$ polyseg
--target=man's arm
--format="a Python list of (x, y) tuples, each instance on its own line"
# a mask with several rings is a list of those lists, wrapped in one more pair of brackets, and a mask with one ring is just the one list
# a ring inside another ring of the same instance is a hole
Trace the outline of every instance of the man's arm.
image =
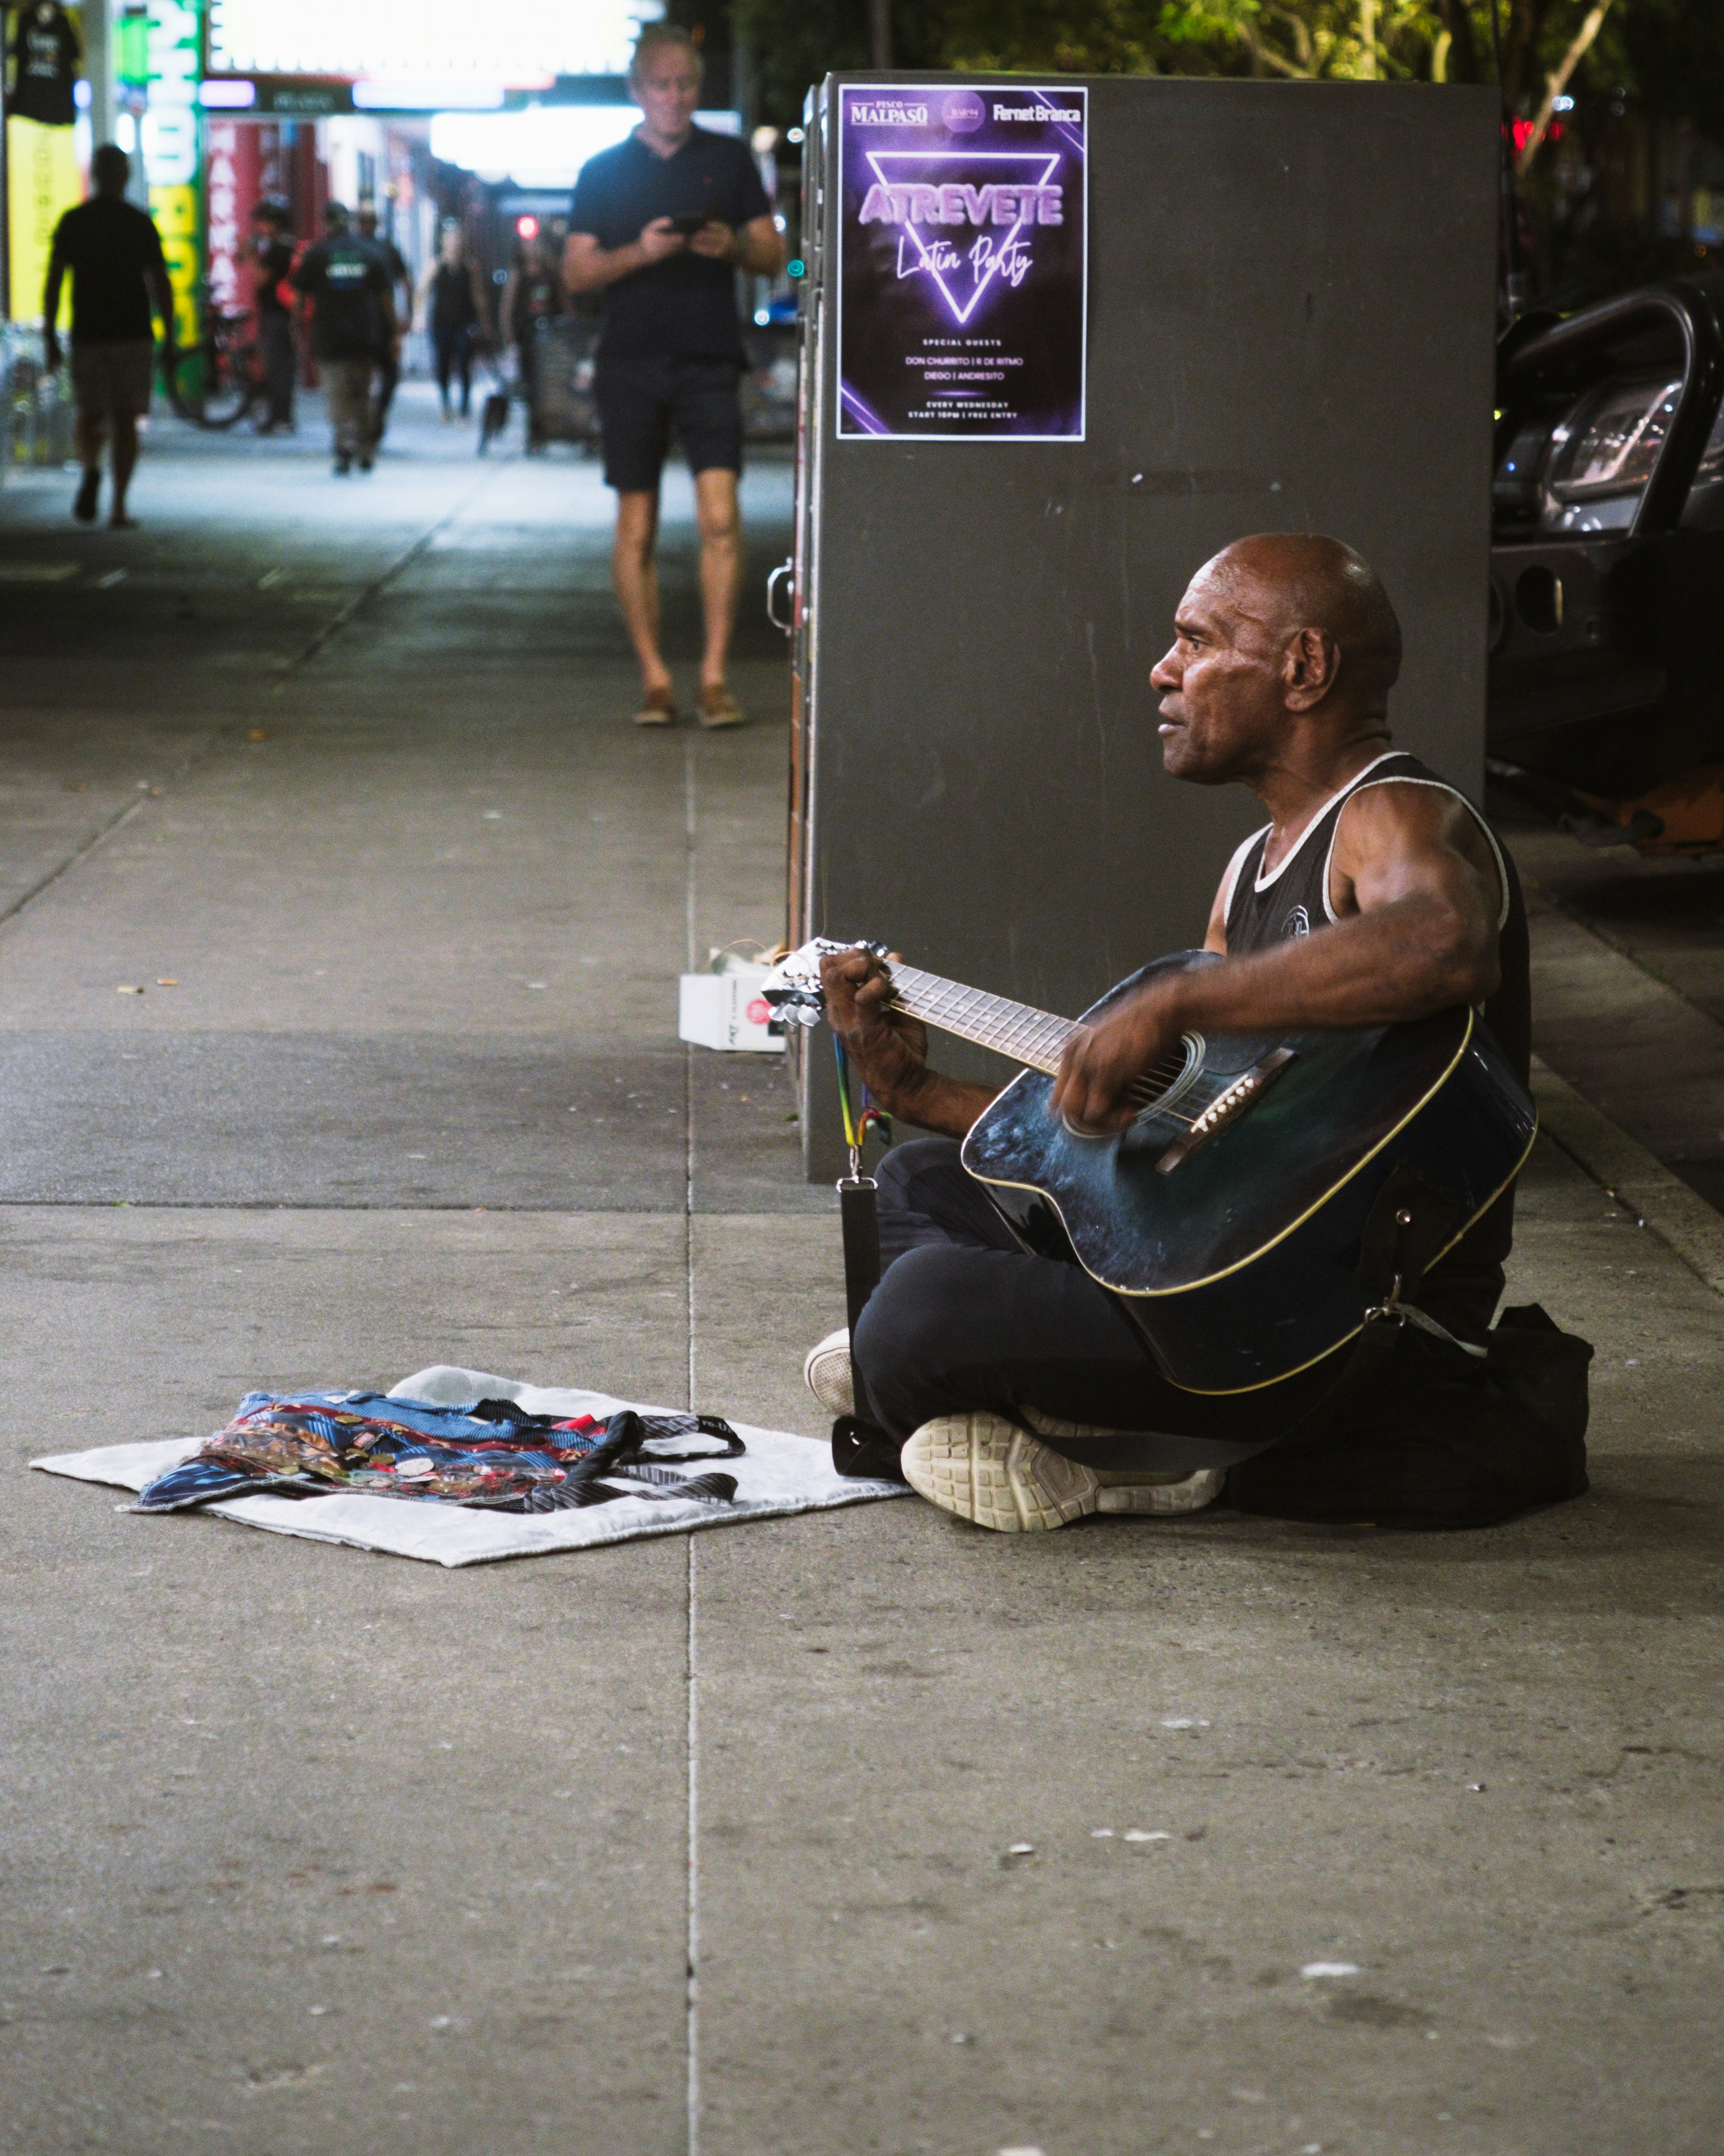
[(162, 324), (162, 344), (164, 354), (172, 354), (177, 348), (174, 297), (164, 262), (146, 270), (146, 280), (154, 311)]
[(295, 337), (303, 342), (313, 315), (317, 275), (316, 259), (309, 248), (290, 268), (285, 280), (294, 294), (293, 316)]
[(1331, 890), (1341, 916), (1332, 926), (1215, 967), (1157, 982), (1070, 1041), (1052, 1099), (1053, 1109), (1087, 1130), (1122, 1128), (1134, 1113), (1125, 1092), (1133, 1079), (1161, 1060), (1185, 1031), (1285, 1031), (1359, 1027), (1419, 1019), (1439, 1009), (1486, 1000), (1500, 982), (1496, 925), (1501, 901), (1494, 860), (1474, 819), (1455, 798), (1429, 788), (1384, 785), (1365, 790), (1343, 810), (1331, 864)]
[(752, 219), (737, 232), (721, 219), (710, 220), (690, 241), (690, 251), (706, 259), (727, 260), (736, 267), (754, 275), (774, 277), (781, 271), (788, 258), (786, 244), (771, 213)]
[(918, 1022), (887, 1008), (891, 992), (889, 966), (870, 952), (854, 951), (822, 958), (821, 975), (828, 1019), (876, 1102), (888, 1114), (936, 1133), (961, 1139), (997, 1096), (995, 1089), (947, 1077), (926, 1066), (926, 1029)]
[(398, 357), (400, 339), (399, 322), (394, 299), (394, 282), (385, 263), (379, 265), (379, 282), (377, 291), (386, 352)]
[(47, 371), (51, 373), (58, 370), (62, 357), (57, 331), (62, 288), (66, 265), (56, 234), (46, 278), (44, 294), (44, 352)]
[(572, 230), (566, 239), (562, 267), (564, 285), (572, 294), (601, 290), (634, 272), (685, 250), (689, 244), (675, 229), (668, 215), (649, 222), (635, 239), (617, 249), (603, 249), (596, 235)]

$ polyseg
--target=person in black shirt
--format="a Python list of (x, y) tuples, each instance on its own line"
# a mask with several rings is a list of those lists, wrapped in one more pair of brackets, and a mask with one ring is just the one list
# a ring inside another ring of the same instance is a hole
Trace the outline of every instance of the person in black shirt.
[(159, 234), (151, 218), (123, 199), (131, 166), (125, 153), (111, 143), (97, 148), (90, 163), (97, 194), (63, 216), (54, 233), (44, 297), (46, 360), (50, 373), (62, 362), (56, 327), (64, 275), (72, 272), (71, 372), (78, 410), (78, 439), (84, 470), (73, 512), (81, 522), (93, 522), (97, 512), (104, 439), (111, 424), (113, 439), (110, 527), (131, 528), (126, 499), (138, 454), (137, 418), (149, 409), (154, 354), (152, 305), (164, 325), (163, 364), (173, 362), (172, 296)]
[(269, 413), (258, 432), (294, 431), (293, 410), (297, 363), (291, 310), (281, 295), (280, 286), (291, 273), (294, 259), (290, 213), (285, 203), (265, 200), (254, 208), (251, 246), (257, 270), (254, 303), (269, 397)]
[[(377, 249), (389, 276), (392, 301), (398, 288), (406, 293), (408, 305), (397, 320), (411, 319), (412, 280), (407, 262), (392, 239), (379, 234), (377, 213), (373, 203), (362, 202), (357, 211), (357, 222), (360, 237)], [(400, 357), (398, 340), (384, 355), (380, 363), (374, 419), (374, 440), (380, 444), (386, 430), (389, 412), (399, 380)]]
[(461, 418), (469, 416), (474, 348), (484, 328), (478, 267), (469, 258), (465, 234), (459, 221), (450, 218), (444, 225), (439, 259), (426, 271), (419, 286), (420, 326), (429, 330), (444, 421), (451, 422), (455, 416), (451, 398), (451, 384), (459, 375)]
[(541, 340), (554, 321), (566, 312), (567, 302), (553, 255), (542, 239), (536, 233), (521, 239), (504, 292), (501, 311), (502, 333), (516, 345), (520, 365), (520, 381), (527, 407), (529, 450), (544, 446), (539, 417)]
[(673, 423), (695, 480), (706, 639), (700, 672), (700, 718), (709, 727), (738, 724), (743, 716), (725, 678), (742, 562), (737, 490), (742, 441), (737, 382), (745, 361), (737, 321), (734, 272), (775, 276), (784, 264), (784, 245), (746, 146), (692, 126), (700, 89), (700, 54), (686, 32), (655, 23), (641, 32), (629, 74), (631, 91), (644, 117), (626, 141), (590, 159), (580, 172), (573, 198), (562, 274), (571, 293), (603, 291), (606, 306), (595, 378), (608, 482), (618, 494), (613, 574), (622, 613), (641, 666), (644, 692), (637, 724), (669, 725), (677, 715), (672, 680), (659, 647), (656, 552), (659, 480)]
[(331, 201), (325, 208), (326, 236), (308, 249), (292, 274), (302, 316), (309, 302), (313, 311), (313, 350), (323, 379), (333, 431), (336, 475), (346, 477), (357, 459), (362, 473), (372, 469), (374, 440), (373, 377), (384, 357), (398, 351), (397, 321), (387, 268), (378, 249), (351, 231), (346, 206)]

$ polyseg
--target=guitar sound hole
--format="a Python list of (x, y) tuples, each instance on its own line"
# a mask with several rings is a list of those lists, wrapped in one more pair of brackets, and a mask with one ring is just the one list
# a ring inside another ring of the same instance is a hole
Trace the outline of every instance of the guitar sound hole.
[(1141, 1119), (1170, 1111), (1189, 1090), (1202, 1070), (1206, 1047), (1203, 1036), (1188, 1032), (1183, 1036), (1179, 1049), (1137, 1080), (1130, 1089), (1130, 1097)]
[[(1202, 1035), (1184, 1034), (1180, 1049), (1135, 1081), (1127, 1091), (1138, 1123), (1153, 1116), (1173, 1111), (1176, 1103), (1188, 1093), (1202, 1071), (1206, 1046)], [(1061, 1118), (1073, 1137), (1106, 1141), (1122, 1135), (1117, 1131), (1091, 1130), (1065, 1116)]]

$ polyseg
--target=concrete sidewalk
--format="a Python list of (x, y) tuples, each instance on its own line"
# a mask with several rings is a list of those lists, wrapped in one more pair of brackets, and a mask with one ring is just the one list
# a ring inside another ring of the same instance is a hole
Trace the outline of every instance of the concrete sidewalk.
[[(788, 470), (765, 465), (747, 482), (752, 555), (739, 686), (757, 723), (736, 737), (634, 732), (630, 672), (604, 590), (605, 497), (590, 464), (469, 459), (410, 398), (392, 454), (362, 490), (329, 480), (321, 439), (222, 446), (157, 428), (136, 495), (139, 534), (78, 531), (58, 478), (0, 495), (0, 596), (15, 657), (3, 728), (0, 1021), (8, 1620), (0, 2149), (363, 2156), (1126, 2156), (1188, 2149), (1233, 2156), (1712, 2156), (1724, 2135), (1717, 2087), (1720, 1348), (1716, 1296), (1553, 1147), (1534, 1157), (1511, 1288), (1595, 1342), (1593, 1495), (1489, 1532), (1429, 1537), (1286, 1527), (1217, 1511), (1185, 1521), (1100, 1520), (1051, 1537), (985, 1537), (911, 1501), (458, 1573), (116, 1507), (120, 1495), (27, 1473), (37, 1453), (213, 1429), (249, 1386), (386, 1383), (436, 1359), (704, 1407), (818, 1437), (799, 1356), (843, 1312), (831, 1195), (803, 1186), (782, 1070), (678, 1046), (673, 981), (691, 950), (780, 931), (785, 688), (780, 644), (757, 613), (765, 567), (784, 552)], [(666, 495), (675, 634), (692, 649), (692, 534), (685, 480)], [(70, 562), (58, 580), (8, 583), (8, 566)]]

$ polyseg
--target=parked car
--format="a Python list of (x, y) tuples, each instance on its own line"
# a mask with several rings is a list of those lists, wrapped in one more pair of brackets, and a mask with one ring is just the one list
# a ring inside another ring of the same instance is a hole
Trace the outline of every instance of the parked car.
[(1566, 805), (1580, 834), (1671, 850), (1724, 845), (1724, 276), (1649, 286), (1568, 316), (1531, 313), (1512, 326), (1500, 346), (1491, 577), (1487, 746), (1492, 770), (1554, 806)]

